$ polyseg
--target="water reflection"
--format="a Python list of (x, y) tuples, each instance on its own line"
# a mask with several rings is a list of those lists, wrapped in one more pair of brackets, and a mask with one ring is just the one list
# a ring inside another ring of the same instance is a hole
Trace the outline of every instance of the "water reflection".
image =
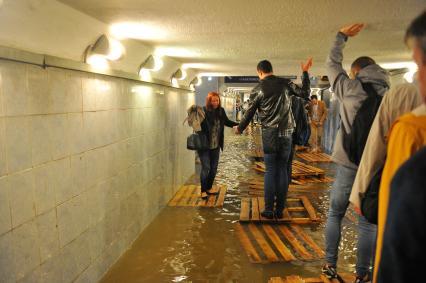
[[(258, 140), (259, 136), (235, 136), (228, 130), (225, 139), (225, 150), (221, 155), (216, 182), (229, 186), (223, 208), (186, 208), (166, 207), (145, 230), (129, 251), (115, 264), (101, 282), (266, 282), (271, 276), (282, 276), (292, 274), (298, 274), (309, 277), (318, 275), (323, 264), (321, 260), (308, 262), (296, 261), (290, 263), (258, 264), (250, 263), (235, 234), (234, 227), (239, 217), (240, 197), (247, 194), (247, 188), (241, 181), (260, 176), (252, 169), (253, 162), (247, 154), (248, 150), (255, 148), (254, 138)], [(310, 226), (304, 226), (305, 230), (320, 246), (324, 247), (324, 235), (325, 221), (329, 203), (329, 191), (331, 184), (318, 183), (310, 185), (306, 191), (323, 222)], [(356, 248), (355, 214), (343, 220), (342, 237), (339, 256), (339, 271), (352, 271), (354, 267)], [(334, 164), (317, 164), (316, 166), (326, 169), (329, 175), (334, 176)], [(189, 182), (198, 184), (198, 177), (194, 176)], [(302, 192), (293, 192), (293, 194), (302, 194)]]

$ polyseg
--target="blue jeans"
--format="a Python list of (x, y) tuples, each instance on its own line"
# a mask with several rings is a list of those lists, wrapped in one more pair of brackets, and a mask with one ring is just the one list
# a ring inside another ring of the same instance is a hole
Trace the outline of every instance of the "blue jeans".
[[(341, 223), (349, 204), (349, 199), (357, 170), (340, 165), (337, 166), (336, 177), (330, 195), (330, 205), (328, 217), (326, 225), (326, 256), (327, 264), (336, 266), (338, 257), (338, 249), (341, 237)], [(358, 229), (357, 257), (356, 270), (357, 275), (363, 277), (368, 274), (371, 278), (372, 267), (374, 260), (375, 245), (377, 226), (368, 222), (363, 216), (359, 216)]]
[(265, 193), (264, 197), (265, 201), (265, 212), (270, 213), (274, 212), (274, 201), (276, 205), (275, 210), (280, 212), (284, 209), (286, 196), (288, 191), (288, 162), (292, 144), (290, 137), (280, 137), (278, 140), (278, 150), (274, 153), (264, 153), (264, 160), (266, 168), (264, 179), (264, 189)]
[(203, 192), (207, 191), (211, 189), (217, 172), (218, 165), (220, 152), (220, 148), (213, 149), (202, 151), (198, 151), (199, 159), (200, 157), (201, 167), (200, 177), (201, 185), (201, 191)]

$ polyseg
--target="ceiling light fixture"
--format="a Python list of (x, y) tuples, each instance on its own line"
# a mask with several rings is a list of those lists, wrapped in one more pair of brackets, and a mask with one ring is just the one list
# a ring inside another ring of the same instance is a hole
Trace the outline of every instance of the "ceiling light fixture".
[(157, 56), (153, 56), (151, 55), (140, 65), (139, 70), (139, 75), (142, 71), (143, 70), (154, 71), (154, 72), (158, 71), (162, 68), (164, 64), (161, 58)]
[(202, 83), (202, 79), (200, 77), (196, 76), (191, 82), (190, 84), (190, 88), (192, 85), (193, 87), (198, 86), (200, 86)]
[(121, 58), (124, 54), (124, 48), (122, 44), (118, 41), (110, 38), (103, 33), (96, 41), (93, 45), (89, 45), (86, 49), (84, 53), (84, 62), (89, 64), (96, 68), (100, 66), (103, 68), (107, 68), (108, 64), (107, 60), (111, 61), (115, 61)]

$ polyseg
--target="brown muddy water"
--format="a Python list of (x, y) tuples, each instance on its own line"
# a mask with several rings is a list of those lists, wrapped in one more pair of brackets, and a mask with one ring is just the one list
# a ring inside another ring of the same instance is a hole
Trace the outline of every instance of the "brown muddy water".
[[(102, 283), (165, 282), (267, 282), (270, 277), (296, 274), (305, 277), (318, 276), (324, 261), (320, 260), (307, 262), (302, 261), (262, 264), (250, 263), (247, 256), (235, 234), (235, 226), (239, 219), (240, 197), (247, 194), (247, 188), (239, 182), (252, 177), (258, 174), (252, 169), (253, 161), (248, 155), (249, 150), (255, 147), (256, 131), (251, 135), (236, 136), (227, 130), (225, 138), (225, 151), (221, 154), (216, 183), (227, 184), (228, 188), (223, 208), (165, 207), (134, 243), (130, 249), (115, 263), (101, 281)], [(314, 225), (302, 225), (303, 229), (324, 249), (324, 233), (326, 214), (328, 208), (331, 183), (311, 184), (304, 194), (308, 196), (320, 217), (324, 221)], [(338, 267), (340, 271), (352, 272), (354, 268), (356, 249), (356, 227), (353, 221), (353, 212), (343, 222), (341, 242)], [(327, 170), (327, 175), (333, 177), (335, 169), (335, 164), (318, 163), (313, 165)], [(195, 175), (187, 184), (197, 183), (199, 179)]]

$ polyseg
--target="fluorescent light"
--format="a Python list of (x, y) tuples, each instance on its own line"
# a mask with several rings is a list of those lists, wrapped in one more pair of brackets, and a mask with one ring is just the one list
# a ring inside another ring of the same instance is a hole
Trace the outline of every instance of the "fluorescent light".
[(119, 39), (130, 38), (134, 39), (147, 40), (156, 40), (165, 38), (167, 35), (165, 31), (157, 27), (147, 24), (143, 23), (127, 22), (117, 23), (110, 26), (110, 34)]
[(416, 72), (416, 70), (412, 70), (414, 71), (408, 71), (408, 72), (403, 75), (405, 76), (403, 76), (405, 80), (409, 83), (413, 83), (414, 79), (414, 76)]
[(398, 69), (407, 68), (411, 70), (412, 69), (417, 69), (417, 65), (413, 62), (409, 61), (405, 61), (407, 62), (401, 62), (383, 63), (379, 64), (382, 68), (387, 69)]
[(110, 39), (110, 51), (106, 57), (109, 61), (110, 60), (114, 61), (119, 59), (123, 56), (124, 52), (124, 48), (122, 44), (118, 41), (113, 39)]
[(141, 70), (140, 68), (139, 74), (140, 78), (145, 81), (151, 81), (152, 79), (150, 71), (147, 69), (142, 68)]
[(101, 70), (105, 70), (109, 68), (109, 66), (108, 62), (104, 56), (98, 55), (91, 55), (87, 58), (86, 62), (91, 65), (94, 69)]
[(184, 80), (187, 76), (187, 72), (185, 70), (181, 70), (182, 75), (181, 76), (181, 77), (177, 79), (179, 80)]
[(176, 78), (172, 78), (171, 80), (172, 86), (177, 87), (179, 87), (179, 84), (177, 79)]

